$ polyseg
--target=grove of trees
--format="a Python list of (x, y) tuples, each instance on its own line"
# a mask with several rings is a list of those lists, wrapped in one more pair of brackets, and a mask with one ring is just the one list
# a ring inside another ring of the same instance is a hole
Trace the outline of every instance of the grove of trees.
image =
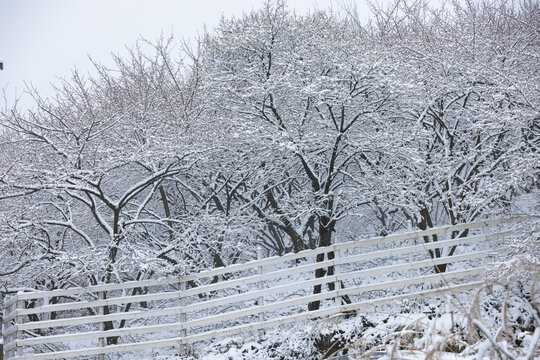
[[(350, 236), (382, 235), (407, 227), (407, 221), (422, 229), (441, 224), (455, 224), (508, 212), (516, 195), (538, 191), (540, 130), (540, 5), (534, 0), (449, 3), (432, 9), (421, 1), (397, 0), (385, 8), (373, 8), (372, 22), (362, 25), (352, 7), (337, 12), (317, 11), (301, 16), (289, 10), (283, 1), (275, 0), (240, 18), (226, 19), (191, 47), (171, 39), (140, 43), (125, 57), (115, 56), (115, 70), (97, 64), (91, 77), (77, 73), (57, 85), (55, 97), (45, 98), (32, 91), (35, 106), (28, 110), (9, 103), (0, 108), (0, 291), (5, 294), (29, 288), (48, 289), (167, 276), (197, 269), (225, 266), (252, 259), (258, 245), (273, 255), (328, 245)], [(318, 278), (334, 270), (330, 268), (317, 271)], [(443, 256), (438, 250), (430, 256)]]

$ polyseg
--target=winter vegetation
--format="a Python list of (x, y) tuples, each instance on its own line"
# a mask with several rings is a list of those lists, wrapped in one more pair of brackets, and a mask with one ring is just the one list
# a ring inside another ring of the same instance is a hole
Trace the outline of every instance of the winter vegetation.
[[(539, 214), (540, 80), (540, 3), (536, 0), (454, 1), (430, 8), (424, 1), (397, 0), (386, 7), (372, 6), (372, 20), (363, 25), (353, 6), (342, 6), (338, 12), (317, 11), (301, 16), (288, 9), (285, 1), (273, 0), (241, 18), (223, 19), (218, 27), (202, 35), (193, 47), (172, 38), (138, 42), (125, 57), (116, 56), (113, 70), (96, 63), (94, 75), (86, 77), (74, 70), (72, 77), (57, 84), (54, 97), (46, 98), (31, 90), (35, 106), (27, 110), (6, 102), (0, 112), (0, 292), (4, 297), (22, 291), (68, 289), (73, 287), (173, 277), (247, 262), (256, 258), (257, 247), (267, 256), (282, 255), (358, 239), (506, 216)], [(398, 303), (356, 316), (342, 316), (268, 331), (263, 342), (239, 336), (206, 344), (204, 359), (315, 359), (342, 351), (366, 357), (376, 353), (387, 358), (534, 359), (540, 343), (540, 252), (538, 220), (519, 227), (519, 235), (503, 239), (512, 250), (493, 265), (488, 285), (472, 293)], [(466, 230), (420, 238), (426, 244), (474, 235)], [(427, 250), (430, 260), (460, 254), (460, 245)], [(225, 275), (188, 281), (187, 289), (233, 279)], [(334, 275), (334, 266), (314, 271), (314, 279)], [(335, 290), (334, 283), (313, 286), (311, 294)], [(428, 274), (447, 272), (446, 265), (430, 267)], [(322, 308), (321, 300), (308, 303), (309, 312)], [(108, 322), (104, 330), (122, 327), (125, 323)], [(335, 258), (334, 252), (326, 253), (327, 261)], [(326, 260), (323, 252), (314, 261)]]

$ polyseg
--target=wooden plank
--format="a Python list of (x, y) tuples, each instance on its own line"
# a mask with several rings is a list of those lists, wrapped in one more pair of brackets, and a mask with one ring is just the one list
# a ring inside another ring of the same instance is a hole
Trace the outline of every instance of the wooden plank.
[(105, 284), (69, 289), (23, 293), (18, 293), (19, 299), (35, 299), (45, 297), (74, 295), (85, 293), (91, 293), (101, 291), (110, 291), (130, 288), (173, 284), (182, 281), (190, 281), (223, 274), (253, 269), (259, 266), (263, 266), (300, 259), (302, 258), (332, 251), (379, 244), (407, 239), (411, 237), (420, 237), (472, 228), (510, 223), (515, 222), (540, 219), (538, 216), (517, 216), (519, 217), (502, 218), (498, 219), (477, 221), (464, 224), (442, 226), (420, 231), (416, 231), (379, 237), (363, 240), (358, 240), (336, 244), (331, 246), (287, 254), (282, 256), (269, 257), (261, 260), (256, 260), (241, 264), (237, 264), (226, 267), (219, 268), (203, 271), (197, 274), (193, 274), (179, 279), (161, 279), (153, 280), (133, 281), (120, 284)]
[[(16, 356), (16, 342), (17, 338), (18, 328), (16, 323), (11, 324), (14, 320), (5, 321), (5, 325), (3, 333), (4, 342), (4, 346), (6, 346), (5, 355), (6, 359), (10, 359)], [(10, 299), (6, 303), (8, 304), (4, 310), (9, 313), (12, 313), (16, 311), (17, 303), (18, 300), (16, 295)]]
[(258, 330), (310, 319), (357, 310), (363, 308), (386, 304), (398, 300), (421, 298), (453, 292), (458, 292), (465, 291), (476, 288), (484, 284), (484, 282), (474, 282), (447, 288), (446, 288), (400, 295), (335, 307), (327, 308), (315, 311), (265, 321), (264, 323), (257, 323), (237, 326), (222, 330), (212, 331), (190, 336), (183, 339), (178, 338), (143, 342), (110, 346), (105, 348), (92, 348), (72, 350), (41, 354), (38, 354), (16, 357), (16, 360), (39, 360), (66, 358), (87, 355), (94, 355), (104, 353), (111, 353), (151, 348), (166, 347), (189, 343)]
[[(186, 304), (186, 299), (184, 296), (180, 301), (180, 307), (182, 308), (180, 312), (180, 322), (184, 324), (187, 320), (187, 314), (185, 310)], [(187, 349), (185, 345), (181, 343), (180, 348), (180, 356), (186, 356), (187, 352)], [(182, 282), (181, 284), (180, 282), (180, 290), (182, 291), (186, 291), (187, 287), (187, 283), (186, 282)], [(187, 333), (187, 329), (182, 329), (179, 334), (181, 338), (182, 338), (186, 337)], [(182, 267), (181, 272), (184, 273), (185, 271), (185, 267)]]
[(132, 288), (158, 286), (169, 285), (179, 283), (182, 279), (174, 278), (159, 278), (159, 279), (136, 281), (130, 281), (119, 284), (118, 283), (94, 285), (85, 287), (77, 287), (66, 289), (61, 289), (48, 291), (26, 292), (19, 293), (20, 298), (25, 300), (42, 298), (47, 297), (56, 297), (80, 295), (88, 294), (106, 291), (123, 290)]
[[(19, 315), (16, 318), (16, 322), (17, 332), (15, 333), (16, 341), (15, 339), (16, 348), (15, 346), (15, 351), (17, 355), (18, 356), (22, 355), (22, 347), (18, 346), (17, 345), (17, 341), (22, 340), (23, 335), (22, 331), (19, 330), (20, 325), (24, 323), (24, 317)], [(15, 303), (16, 308), (16, 313), (17, 311), (19, 309), (23, 309), (25, 306), (25, 301), (23, 300), (19, 300)]]
[(125, 297), (111, 298), (104, 300), (85, 301), (73, 302), (44, 306), (20, 310), (17, 314), (23, 315), (43, 313), (48, 312), (70, 310), (136, 302), (162, 300), (172, 299), (196, 295), (218, 290), (229, 287), (244, 285), (266, 280), (274, 280), (282, 276), (297, 274), (304, 272), (313, 271), (319, 268), (344, 264), (409, 253), (426, 251), (430, 249), (469, 243), (475, 243), (487, 240), (491, 240), (511, 234), (511, 230), (497, 233), (467, 237), (431, 243), (372, 252), (329, 260), (322, 262), (308, 264), (289, 269), (284, 269), (271, 272), (264, 275), (257, 275), (233, 280), (221, 283), (205, 285), (195, 288), (183, 291), (166, 292)]
[(4, 330), (3, 335), (6, 336), (8, 336), (16, 332), (17, 331), (17, 327), (15, 325), (11, 325), (13, 326), (5, 327)]
[[(377, 269), (367, 269), (353, 272), (336, 274), (336, 275), (304, 281), (300, 283), (292, 283), (254, 291), (247, 293), (234, 295), (190, 305), (185, 308), (185, 312), (195, 312), (222, 305), (231, 304), (248, 300), (253, 300), (264, 296), (308, 288), (321, 284), (331, 283), (342, 280), (357, 278), (362, 276), (387, 273), (408, 269), (412, 267), (417, 268), (434, 265), (433, 261), (429, 260), (425, 260), (417, 263), (407, 263), (398, 265), (394, 265)], [(485, 252), (479, 255), (477, 254), (467, 254), (459, 258), (456, 257), (456, 261), (472, 259), (485, 256), (489, 252)], [(450, 258), (442, 258), (441, 263), (445, 263)], [(429, 279), (428, 275), (419, 279)], [(486, 268), (477, 268), (484, 270)], [(436, 266), (441, 264), (435, 263)]]
[(6, 308), (12, 305), (18, 301), (20, 293), (17, 294), (10, 297), (6, 297), (6, 298), (4, 301), (4, 308)]
[(469, 283), (442, 288), (399, 295), (365, 301), (351, 304), (343, 305), (341, 307), (343, 313), (358, 310), (362, 308), (382, 305), (396, 300), (415, 299), (420, 299), (449, 293), (454, 293), (471, 290), (483, 286), (486, 281), (476, 281)]
[[(54, 336), (56, 339), (53, 341), (47, 341), (48, 343), (62, 341), (79, 339), (83, 337), (87, 339), (90, 338), (95, 338), (99, 336), (103, 336), (110, 335), (108, 336), (127, 334), (131, 334), (151, 332), (164, 331), (171, 331), (180, 329), (184, 328), (179, 324), (170, 324), (163, 326), (154, 326), (152, 331), (139, 331), (142, 330), (146, 330), (143, 327), (135, 329), (121, 329), (124, 331), (116, 330), (118, 331), (113, 331), (98, 333), (88, 332), (90, 333), (71, 334), (67, 336)], [(23, 345), (46, 343), (42, 341), (29, 341), (25, 340)], [(188, 343), (189, 341), (199, 337), (199, 335), (195, 335), (187, 338)], [(434, 290), (429, 290), (424, 292), (419, 292), (416, 294), (430, 293)], [(30, 340), (38, 340), (39, 338), (35, 339), (27, 339)], [(161, 327), (161, 330), (156, 328)], [(227, 331), (226, 329), (221, 331)]]
[(507, 236), (513, 233), (512, 231), (506, 231), (497, 233), (467, 237), (450, 240), (427, 243), (411, 246), (402, 247), (371, 252), (351, 256), (347, 257), (343, 257), (338, 260), (329, 260), (323, 263), (316, 263), (326, 265), (319, 267), (324, 267), (334, 265), (348, 264), (353, 262), (357, 262), (394, 256), (399, 255), (404, 255), (410, 253), (427, 251), (431, 249), (447, 247), (455, 245), (476, 243), (489, 240), (493, 240), (502, 237)]
[(71, 358), (69, 357), (83, 356), (123, 352), (152, 348), (175, 346), (179, 346), (180, 342), (177, 338), (161, 340), (115, 345), (114, 345), (103, 348), (99, 347), (82, 349), (71, 350), (38, 354), (28, 355), (24, 355), (19, 357), (15, 357), (14, 360), (37, 360)]
[(15, 342), (9, 342), (8, 344), (4, 344), (4, 351), (8, 352), (15, 349), (17, 345), (17, 343)]
[(540, 219), (540, 217), (530, 216), (524, 216), (520, 217), (503, 218), (499, 219), (478, 221), (464, 224), (452, 225), (447, 225), (424, 230), (408, 232), (408, 233), (395, 234), (363, 240), (347, 242), (335, 244), (335, 249), (340, 249), (342, 250), (356, 247), (367, 246), (390, 242), (398, 241), (408, 239), (412, 237), (420, 237), (452, 232), (467, 229), (481, 227), (485, 226), (502, 224), (521, 221)]
[(291, 316), (285, 316), (280, 318), (269, 320), (264, 323), (257, 323), (238, 326), (226, 329), (208, 332), (191, 336), (183, 340), (189, 343), (238, 334), (265, 328), (277, 326), (295, 322), (317, 318), (324, 316), (339, 314), (364, 308), (382, 305), (398, 300), (423, 298), (443, 294), (450, 292), (457, 293), (455, 292), (467, 291), (478, 287), (484, 284), (484, 282), (474, 282), (456, 286), (450, 288), (446, 288), (413, 293), (382, 298), (374, 300), (360, 302), (348, 305), (344, 305), (337, 307), (333, 307)]
[(415, 231), (408, 233), (395, 234), (382, 237), (377, 237), (365, 240), (358, 240), (342, 243), (335, 244), (327, 247), (301, 251), (297, 253), (292, 253), (281, 256), (270, 257), (262, 260), (256, 260), (243, 264), (232, 265), (226, 268), (218, 268), (202, 272), (198, 274), (191, 275), (186, 279), (191, 280), (193, 275), (197, 279), (212, 276), (254, 268), (257, 266), (264, 266), (274, 264), (281, 262), (292, 261), (319, 254), (334, 251), (337, 249), (344, 249), (364, 246), (368, 246), (402, 240), (412, 237), (418, 237), (450, 232), (464, 229), (522, 221), (540, 219), (538, 216), (519, 216), (514, 217), (472, 222), (466, 224), (450, 225), (443, 226), (421, 231)]
[[(13, 311), (12, 311), (6, 315), (5, 314), (4, 321), (7, 322), (8, 322), (14, 319), (15, 319), (18, 314), (17, 309)], [(4, 308), (4, 311), (6, 311), (7, 308)]]
[[(310, 280), (309, 284), (322, 284), (328, 282), (339, 280), (345, 280), (366, 275), (376, 275), (409, 269), (410, 267), (419, 268), (455, 262), (471, 260), (485, 257), (495, 252), (491, 251), (484, 251), (470, 254), (458, 255), (436, 259), (430, 259), (416, 262), (411, 264), (407, 263), (382, 267), (374, 268), (348, 273), (340, 273), (337, 279), (333, 276)], [(167, 309), (153, 310), (136, 312), (112, 314), (101, 316), (91, 316), (70, 318), (51, 320), (36, 322), (31, 322), (21, 325), (21, 330), (28, 330), (40, 328), (83, 324), (124, 319), (142, 318), (146, 317), (178, 314), (183, 308), (176, 307)], [(232, 296), (237, 301), (251, 299), (259, 295), (258, 291), (253, 291), (248, 293), (231, 296), (190, 305), (186, 311), (191, 311), (200, 310), (214, 306), (218, 306), (213, 304), (220, 304), (229, 300)], [(304, 282), (298, 284), (294, 283), (291, 285), (282, 285), (282, 288), (292, 289), (288, 286), (297, 286), (298, 289), (305, 288)], [(272, 288), (268, 290), (262, 290), (267, 294), (269, 292), (275, 292), (277, 288)], [(503, 252), (503, 250), (496, 252), (499, 253)], [(81, 306), (81, 308), (86, 308), (86, 306)]]
[[(102, 348), (105, 347), (105, 341), (106, 341), (105, 337), (99, 337), (98, 340), (98, 346)], [(104, 322), (100, 322), (99, 324), (98, 322), (98, 328), (100, 332), (104, 331), (105, 329), (105, 324)], [(103, 316), (105, 312), (105, 308), (103, 307), (99, 307), (97, 313), (98, 311), (98, 315)], [(105, 295), (104, 292), (100, 292), (99, 291), (98, 296), (99, 299), (103, 299)], [(99, 354), (98, 359), (99, 360), (105, 360), (104, 358), (104, 354)]]
[[(354, 288), (344, 289), (337, 291), (333, 291), (305, 296), (264, 305), (262, 308), (266, 312), (272, 311), (292, 306), (306, 304), (314, 301), (330, 299), (337, 296), (343, 296), (361, 293), (367, 291), (380, 290), (403, 286), (411, 284), (417, 284), (432, 280), (437, 281), (441, 280), (441, 276), (437, 274), (414, 279), (401, 279), (396, 281), (392, 281), (365, 285)], [(206, 325), (256, 314), (261, 308), (254, 307), (230, 312), (222, 314), (214, 315), (202, 319), (201, 318), (185, 324), (191, 327)], [(453, 276), (447, 273), (445, 277), (449, 279)], [(459, 276), (465, 276), (460, 274)]]
[(1, 358), (5, 358), (7, 360), (7, 356), (8, 352), (7, 348), (10, 344), (9, 343), (9, 338), (7, 333), (6, 335), (6, 330), (8, 329), (9, 325), (8, 315), (9, 309), (8, 302), (11, 298), (5, 296), (3, 304), (2, 321), (2, 346), (0, 350), (1, 352)]
[[(426, 244), (415, 246), (404, 247), (396, 249), (391, 249), (359, 255), (349, 257), (341, 261), (345, 261), (342, 263), (348, 263), (356, 261), (363, 261), (370, 258), (378, 258), (386, 256), (391, 256), (419, 251), (424, 251), (428, 249), (438, 248), (451, 245), (477, 242), (491, 238), (508, 235), (513, 232), (509, 231), (508, 232), (495, 234), (491, 234), (487, 236), (479, 236), (434, 243)], [(339, 296), (365, 291), (377, 290), (384, 289), (380, 286), (390, 286), (392, 282), (385, 283), (365, 285), (362, 290), (362, 287), (351, 289), (347, 289), (344, 291), (338, 291), (304, 297), (297, 299), (293, 299), (296, 301), (301, 300), (305, 303), (313, 301), (319, 296), (323, 296), (322, 299), (326, 299)], [(332, 261), (325, 261), (327, 262), (315, 263), (293, 269), (278, 270), (288, 273), (286, 275), (292, 274), (291, 270), (294, 270), (294, 273), (298, 273), (308, 271), (313, 267), (318, 268), (340, 264), (340, 262)], [(233, 299), (225, 298), (217, 299), (193, 305), (194, 306), (202, 306), (200, 309), (208, 308), (210, 306), (219, 306), (219, 301), (230, 300), (245, 300), (245, 296), (256, 296), (261, 295), (255, 292), (251, 292), (247, 294), (233, 295), (237, 297)], [(312, 281), (333, 282), (342, 278), (342, 275), (351, 277), (353, 273), (347, 273), (336, 276), (319, 279), (311, 280), (302, 283), (303, 287), (310, 285)], [(446, 261), (441, 263), (461, 261), (459, 256), (450, 258), (450, 260), (446, 262), (447, 258), (428, 260), (430, 263), (424, 266), (430, 266), (437, 262)], [(261, 281), (261, 276), (252, 276), (250, 277), (232, 280), (235, 281), (239, 281), (238, 284), (243, 284), (252, 279), (256, 281)], [(416, 278), (408, 281), (401, 280), (393, 283), (398, 284), (394, 287), (403, 286), (409, 284), (413, 284), (420, 279)], [(316, 249), (320, 253), (327, 252), (333, 249), (338, 250), (340, 245), (348, 245), (346, 244), (339, 244), (324, 248)], [(362, 246), (356, 241), (354, 247), (371, 245), (373, 241), (379, 241), (383, 238), (374, 238), (363, 242)], [(188, 323), (185, 325), (200, 326), (205, 325), (200, 319)], [(473, 254), (466, 254), (465, 257), (469, 256), (469, 259), (482, 257), (480, 253), (475, 253)], [(435, 229), (430, 229), (422, 232), (413, 232), (413, 236), (421, 236), (429, 231), (433, 231)], [(493, 221), (501, 221), (497, 223), (511, 222), (512, 219), (498, 219)], [(219, 317), (235, 315), (233, 311), (228, 313), (217, 315)], [(455, 225), (453, 230), (446, 230), (449, 231), (460, 230), (455, 228), (459, 226), (472, 225), (470, 224)], [(469, 274), (478, 273), (479, 269), (475, 269), (473, 270), (468, 270)], [(246, 311), (242, 311), (241, 317), (255, 314), (246, 314)], [(375, 268), (376, 271), (384, 271), (388, 269)], [(475, 222), (480, 223), (485, 226), (488, 221)], [(181, 343), (189, 342), (188, 338), (184, 339)], [(285, 289), (290, 289), (291, 284), (287, 284)], [(448, 277), (453, 276), (446, 272), (444, 275)], [(102, 336), (112, 336), (109, 332), (108, 334), (102, 334)], [(113, 298), (114, 301), (126, 298)], [(260, 307), (251, 310), (261, 311)], [(129, 328), (127, 329), (118, 329), (121, 330), (132, 330), (135, 328)], [(193, 276), (201, 276), (204, 272), (203, 273), (192, 275)], [(224, 331), (231, 331), (232, 328), (221, 330)], [(395, 234), (392, 236), (401, 236), (404, 234)], [(15, 312), (16, 316), (20, 316), (20, 312)], [(391, 237), (384, 237), (385, 242)], [(398, 266), (408, 265), (410, 269), (410, 264), (402, 264)], [(283, 262), (283, 257), (277, 259)], [(373, 274), (373, 269), (369, 269), (371, 274)], [(135, 302), (131, 297), (129, 302)], [(190, 310), (194, 311), (198, 308), (195, 307)], [(172, 279), (178, 283), (179, 279)], [(276, 292), (277, 288), (273, 288), (273, 292)], [(222, 269), (215, 269), (209, 271), (220, 270), (224, 270)], [(537, 219), (539, 217), (527, 217)], [(396, 237), (391, 241), (397, 241)], [(262, 309), (268, 309), (265, 305)], [(215, 316), (211, 320), (217, 320)], [(206, 317), (203, 321), (209, 321)], [(300, 254), (292, 254), (291, 255), (297, 256)], [(300, 258), (306, 256), (304, 253)], [(254, 266), (261, 266), (260, 263)], [(274, 306), (279, 303), (275, 303), (271, 306)], [(80, 334), (71, 334), (74, 335), (80, 336)], [(172, 280), (170, 279), (164, 279), (167, 281)], [(193, 290), (202, 290), (200, 289), (190, 289)], [(486, 255), (490, 252), (484, 252)], [(275, 262), (275, 259), (269, 259)], [(273, 277), (278, 274), (272, 274)], [(457, 291), (455, 288), (451, 291)], [(113, 314), (117, 316), (122, 314)], [(193, 336), (198, 336), (202, 334), (198, 334)], [(239, 264), (243, 266), (247, 264)], [(297, 284), (293, 284), (294, 286), (298, 286)], [(171, 293), (163, 293), (167, 295)], [(17, 331), (16, 326), (14, 331)], [(226, 321), (227, 319), (219, 321)], [(250, 263), (256, 263), (256, 261)], [(423, 282), (425, 279), (421, 279)], [(144, 286), (139, 284), (138, 286)], [(18, 342), (14, 344), (19, 344)]]
[(461, 270), (447, 273), (442, 276), (439, 273), (413, 279), (400, 280), (364, 285), (356, 288), (346, 289), (302, 297), (264, 305), (258, 306), (253, 305), (252, 307), (226, 313), (211, 316), (206, 318), (193, 320), (185, 323), (177, 323), (157, 325), (100, 331), (95, 331), (38, 337), (20, 340), (16, 343), (22, 346), (27, 346), (39, 344), (79, 340), (82, 338), (89, 339), (114, 336), (130, 335), (170, 331), (176, 331), (220, 322), (257, 314), (262, 310), (266, 311), (276, 310), (300, 304), (307, 304), (311, 301), (329, 299), (336, 296), (356, 294), (368, 291), (387, 289), (413, 284), (417, 284), (434, 281), (454, 279), (460, 277), (482, 274), (486, 271), (486, 268), (473, 268), (475, 269)]
[(181, 291), (168, 292), (120, 297), (114, 297), (101, 300), (72, 302), (50, 305), (20, 310), (17, 313), (24, 315), (48, 312), (56, 312), (70, 310), (76, 310), (89, 308), (124, 304), (129, 303), (146, 302), (159, 300), (174, 299), (180, 298), (182, 294)]

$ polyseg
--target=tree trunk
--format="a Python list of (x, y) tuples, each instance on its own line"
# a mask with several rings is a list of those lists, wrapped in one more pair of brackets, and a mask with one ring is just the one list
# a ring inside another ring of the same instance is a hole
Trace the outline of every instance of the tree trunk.
[[(329, 221), (328, 217), (321, 217), (319, 224), (319, 247), (327, 247), (331, 245), (332, 235), (333, 230), (334, 232), (335, 221)], [(316, 269), (315, 274), (315, 278), (321, 278), (326, 275), (331, 276), (334, 274), (334, 266), (329, 266), (327, 269), (323, 268)], [(308, 309), (311, 311), (320, 309), (320, 300), (312, 302), (308, 304)], [(321, 293), (322, 288), (322, 284), (320, 285), (315, 285), (313, 290), (313, 294), (317, 294)], [(324, 253), (317, 255), (316, 260), (318, 262), (324, 261), (325, 255)], [(333, 291), (336, 288), (333, 282), (328, 283), (328, 287), (329, 291)], [(332, 251), (327, 253), (328, 260), (334, 259), (335, 253)]]

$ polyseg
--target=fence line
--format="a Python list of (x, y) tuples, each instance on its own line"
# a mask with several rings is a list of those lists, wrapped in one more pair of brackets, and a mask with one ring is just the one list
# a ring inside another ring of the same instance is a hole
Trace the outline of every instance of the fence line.
[[(416, 238), (462, 230), (524, 221), (538, 219), (538, 217), (532, 216), (514, 217), (477, 221), (464, 224), (442, 226), (420, 231), (414, 231), (407, 233), (394, 234), (386, 236), (376, 237), (364, 240), (346, 242), (334, 244), (330, 246), (311, 250), (304, 250), (297, 253), (291, 253), (281, 256), (274, 256), (248, 262), (204, 271), (197, 274), (192, 274), (184, 277), (183, 280), (187, 281), (216, 276), (228, 273), (241, 271), (261, 266), (271, 265), (277, 263), (291, 261), (301, 259), (308, 256), (312, 256), (338, 250), (345, 250), (357, 247), (374, 245), (408, 239), (412, 236)], [(74, 295), (84, 293), (103, 291), (121, 290), (125, 289), (143, 287), (175, 284), (180, 282), (180, 279), (164, 279), (133, 281), (126, 282), (119, 284), (105, 284), (67, 289), (35, 292), (37, 293), (25, 292), (19, 294), (19, 300), (36, 299), (46, 297)]]
[[(488, 240), (491, 240), (510, 235), (512, 232), (506, 231), (487, 235), (473, 236), (464, 238), (402, 248), (385, 250), (338, 259), (338, 258), (321, 262), (295, 267), (297, 268), (280, 270), (269, 273), (224, 282), (222, 287), (230, 287), (269, 280), (280, 276), (312, 271), (320, 268), (380, 258), (387, 256), (397, 255), (462, 244), (470, 244)], [(126, 297), (111, 298), (104, 300), (70, 302), (63, 304), (42, 306), (38, 308), (20, 309), (15, 313), (7, 315), (7, 319), (11, 320), (16, 314), (21, 315), (25, 315), (76, 309), (83, 307), (92, 307), (114, 305), (137, 302), (158, 300), (173, 299), (181, 296), (186, 297), (220, 289), (221, 288), (212, 284), (187, 290)], [(439, 258), (434, 262), (430, 259), (426, 262), (420, 263), (422, 266), (439, 265), (443, 258)], [(486, 254), (471, 254), (469, 259), (481, 257)], [(404, 267), (414, 267), (415, 263), (401, 265)], [(318, 280), (321, 284), (326, 278), (321, 278)], [(51, 322), (46, 326), (54, 326), (55, 322)], [(397, 268), (393, 270), (401, 270), (401, 268)]]
[[(353, 311), (405, 299), (418, 299), (443, 293), (465, 291), (480, 286), (482, 281), (469, 281), (485, 273), (487, 267), (478, 265), (478, 260), (506, 252), (506, 248), (482, 249), (449, 257), (431, 258), (427, 255), (429, 250), (462, 245), (481, 245), (513, 234), (512, 229), (417, 245), (412, 240), (398, 245), (399, 241), (434, 235), (537, 219), (536, 217), (525, 216), (472, 222), (343, 243), (283, 256), (262, 258), (262, 251), (257, 252), (257, 260), (224, 268), (218, 268), (176, 278), (136, 281), (119, 284), (105, 284), (60, 290), (18, 293), (4, 302), (3, 330), (5, 359), (54, 359), (98, 354), (101, 360), (104, 354), (160, 347), (179, 346), (181, 355), (186, 354), (186, 345), (194, 342), (253, 331), (263, 337), (264, 329), (293, 322)], [(443, 274), (420, 275), (419, 269), (428, 269), (438, 265), (466, 262), (476, 260), (474, 265), (460, 270), (451, 269)], [(125, 327), (105, 330), (104, 323), (112, 324), (116, 321), (137, 320), (166, 317), (174, 322), (148, 325), (126, 322)], [(186, 289), (187, 282), (227, 274), (236, 274), (236, 278)], [(157, 288), (156, 292), (130, 296), (116, 296), (115, 292), (135, 288), (144, 289)], [(406, 292), (402, 294), (378, 296), (375, 300), (365, 301), (360, 294), (377, 291)], [(158, 333), (172, 338), (137, 341), (129, 337)], [(311, 278), (314, 270), (334, 267), (335, 273), (330, 276)], [(389, 258), (395, 263), (385, 266), (367, 267), (368, 261)], [(65, 343), (86, 340), (85, 348), (64, 350)], [(370, 250), (359, 254), (353, 253), (360, 248), (391, 244), (398, 247)], [(310, 258), (332, 252), (336, 253), (333, 259), (316, 262)], [(441, 283), (445, 284), (434, 289), (415, 291), (420, 284)], [(310, 292), (313, 286), (323, 286), (334, 283), (333, 288), (314, 294)], [(323, 307), (314, 311), (307, 311), (307, 305), (316, 301), (324, 301)], [(142, 309), (127, 311), (118, 308), (126, 304), (141, 304)], [(389, 281), (379, 279), (374, 283), (364, 283), (376, 276), (389, 276)], [(34, 355), (35, 350), (43, 350), (45, 346), (51, 351)], [(41, 317), (40, 321), (26, 321), (30, 316)], [(167, 286), (177, 286), (180, 290), (165, 290)], [(160, 302), (163, 308), (147, 305)], [(58, 304), (49, 304), (51, 298), (56, 298)], [(350, 300), (350, 304), (342, 304), (345, 298)], [(117, 345), (118, 339), (127, 343)], [(112, 345), (104, 344), (111, 339)]]

